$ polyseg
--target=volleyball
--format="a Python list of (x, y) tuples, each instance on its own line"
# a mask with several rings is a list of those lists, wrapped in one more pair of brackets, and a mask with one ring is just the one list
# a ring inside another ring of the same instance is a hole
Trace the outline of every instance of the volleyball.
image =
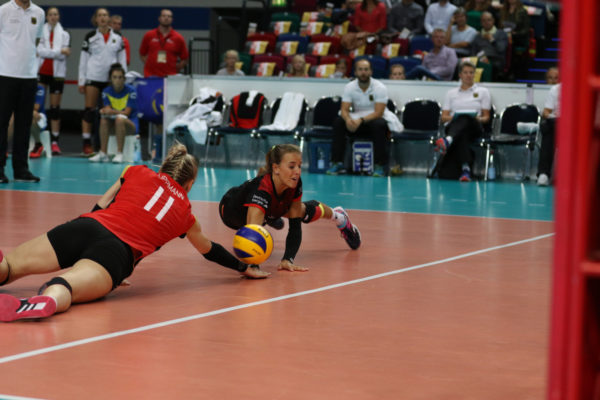
[(254, 224), (248, 224), (238, 230), (234, 236), (233, 247), (235, 255), (243, 262), (249, 264), (260, 264), (267, 260), (271, 254), (273, 249), (273, 239), (269, 232), (262, 226)]

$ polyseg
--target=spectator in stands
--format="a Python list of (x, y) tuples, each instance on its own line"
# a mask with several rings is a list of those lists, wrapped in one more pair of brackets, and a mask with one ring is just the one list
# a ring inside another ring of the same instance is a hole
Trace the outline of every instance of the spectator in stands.
[(108, 162), (109, 160), (107, 153), (108, 141), (110, 135), (115, 135), (117, 143), (117, 152), (112, 161), (114, 163), (123, 163), (123, 150), (126, 135), (133, 135), (137, 133), (138, 127), (136, 89), (129, 85), (125, 84), (125, 69), (118, 63), (111, 66), (110, 73), (110, 85), (102, 91), (103, 106), (100, 111), (101, 116), (100, 129), (101, 148), (98, 154), (88, 159), (91, 162)]
[(80, 93), (85, 95), (85, 107), (82, 120), (83, 154), (90, 155), (94, 152), (91, 141), (91, 135), (94, 122), (96, 118), (96, 110), (101, 92), (108, 84), (110, 66), (117, 62), (126, 65), (126, 56), (121, 35), (114, 32), (109, 25), (110, 16), (108, 10), (104, 8), (97, 8), (92, 18), (92, 25), (97, 28), (87, 33), (84, 39), (80, 55), (78, 85)]
[(500, 26), (507, 32), (512, 44), (512, 56), (511, 73), (523, 76), (527, 73), (528, 59), (527, 51), (529, 46), (530, 26), (530, 19), (527, 11), (520, 0), (505, 0), (502, 6), (500, 14)]
[(115, 33), (120, 34), (122, 38), (126, 54), (126, 58), (127, 66), (131, 65), (130, 64), (130, 45), (128, 39), (121, 33), (122, 27), (123, 19), (121, 15), (114, 14), (110, 18), (109, 25)]
[(335, 65), (335, 69), (334, 73), (329, 76), (332, 78), (336, 78), (340, 79), (343, 78), (347, 78), (347, 69), (348, 71), (347, 60), (344, 58), (339, 58), (336, 63)]
[(239, 61), (239, 54), (235, 49), (231, 49), (226, 51), (224, 57), (224, 67), (217, 71), (216, 75), (223, 76), (243, 76), (245, 75), (243, 71), (237, 68), (237, 64)]
[(482, 125), (490, 120), (491, 98), (488, 90), (474, 83), (475, 67), (471, 62), (463, 62), (459, 68), (460, 86), (447, 92), (442, 109), (442, 122), (446, 124), (445, 130), (446, 136), (436, 141), (436, 148), (443, 156), (436, 167), (438, 176), (443, 179), (458, 179), (462, 181), (470, 181), (472, 168), (474, 160), (474, 154), (470, 147), (473, 142), (483, 134)]
[(300, 54), (297, 54), (292, 57), (292, 61), (288, 67), (290, 71), (285, 75), (288, 77), (309, 77), (307, 70), (307, 64), (305, 60), (304, 55)]
[(486, 11), (481, 14), (481, 23), (482, 27), (481, 31), (474, 39), (472, 45), (472, 54), (477, 56), (480, 62), (492, 64), (492, 80), (497, 81), (504, 70), (506, 58), (506, 52), (508, 44), (508, 36), (503, 30), (495, 28), (493, 15)]
[(546, 75), (546, 83), (550, 85), (555, 85), (559, 83), (559, 71), (557, 67), (551, 67), (547, 70)]
[(148, 77), (152, 76), (163, 77), (170, 75), (174, 75), (182, 71), (187, 64), (189, 56), (185, 40), (179, 33), (172, 28), (173, 14), (171, 10), (163, 9), (160, 14), (158, 27), (149, 31), (144, 35), (139, 51), (141, 58), (144, 63), (144, 76)]
[(388, 137), (388, 127), (383, 116), (388, 100), (387, 88), (379, 81), (372, 78), (372, 70), (369, 61), (364, 58), (355, 63), (355, 73), (356, 79), (346, 85), (343, 93), (340, 114), (334, 122), (333, 127), (334, 135), (332, 145), (332, 166), (326, 173), (334, 175), (346, 173), (344, 162), (347, 137), (367, 137), (374, 141), (374, 166), (373, 176), (385, 176), (384, 168), (388, 163), (389, 148)]
[(427, 33), (432, 34), (436, 28), (440, 28), (445, 30), (448, 26), (451, 18), (453, 14), (457, 7), (449, 2), (448, 0), (440, 0), (439, 2), (430, 4), (426, 11), (424, 23)]
[(13, 140), (12, 164), (15, 181), (32, 182), (39, 182), (40, 178), (30, 172), (27, 159), (30, 136), (30, 129), (37, 85), (37, 74), (39, 66), (36, 57), (36, 46), (43, 35), (44, 11), (38, 6), (27, 0), (13, 0), (0, 5), (0, 73), (0, 184), (8, 183), (9, 179), (4, 173), (7, 157), (7, 133), (10, 117), (14, 112), (15, 124), (15, 132)]
[(471, 44), (478, 32), (472, 27), (467, 25), (467, 20), (465, 11), (463, 7), (457, 8), (450, 20), (446, 33), (446, 45), (449, 47), (454, 49), (458, 57), (464, 57), (471, 54)]
[(51, 144), (51, 150), (53, 155), (60, 155), (61, 153), (58, 143), (60, 130), (60, 107), (66, 74), (67, 58), (71, 54), (70, 43), (70, 35), (62, 26), (59, 21), (60, 17), (59, 10), (55, 7), (49, 7), (46, 14), (46, 23), (44, 27), (43, 35), (37, 47), (37, 54), (40, 62), (39, 75), (39, 82), (43, 87), (45, 91), (49, 86), (50, 104), (47, 115), (50, 120)]
[(409, 31), (412, 35), (424, 33), (424, 11), (422, 7), (414, 2), (414, 0), (400, 0), (389, 10), (388, 19), (388, 29), (393, 32), (401, 32), (405, 29)]
[[(537, 172), (538, 176), (537, 183), (540, 186), (548, 186), (551, 180), (555, 149), (555, 138), (556, 122), (560, 115), (560, 93), (561, 83), (556, 83), (550, 90), (547, 97), (542, 114), (543, 119), (540, 128), (542, 138)], [(550, 84), (558, 79), (558, 68), (553, 68), (556, 72), (556, 76), (552, 75), (546, 80)]]
[(353, 24), (360, 32), (378, 33), (386, 29), (387, 23), (387, 10), (384, 3), (377, 0), (363, 0), (362, 4), (358, 7), (356, 7), (353, 18)]
[(389, 79), (392, 80), (402, 80), (406, 79), (405, 74), (405, 69), (403, 65), (401, 64), (395, 64), (391, 66), (390, 67)]
[(412, 69), (406, 76), (407, 79), (420, 79), (426, 77), (435, 80), (451, 80), (454, 74), (457, 63), (457, 56), (455, 51), (444, 45), (446, 38), (446, 33), (444, 29), (437, 28), (433, 31), (432, 38), (434, 48), (429, 52), (425, 53), (422, 64)]
[[(480, 20), (481, 16), (483, 12), (490, 12), (493, 16), (495, 22), (498, 22), (499, 18), (498, 17), (497, 11), (492, 5), (492, 0), (467, 0), (464, 6), (467, 16), (467, 20), (471, 22), (471, 18)], [(471, 25), (475, 28), (480, 30), (481, 26), (480, 26)]]

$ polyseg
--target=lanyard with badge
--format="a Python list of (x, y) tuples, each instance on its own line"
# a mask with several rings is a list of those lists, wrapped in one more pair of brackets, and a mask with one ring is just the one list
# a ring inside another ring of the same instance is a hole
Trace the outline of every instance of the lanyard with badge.
[(157, 63), (167, 63), (167, 51), (165, 50), (165, 46), (168, 39), (168, 34), (164, 36), (164, 40), (161, 40), (161, 34), (159, 31), (159, 43), (161, 48), (157, 53)]

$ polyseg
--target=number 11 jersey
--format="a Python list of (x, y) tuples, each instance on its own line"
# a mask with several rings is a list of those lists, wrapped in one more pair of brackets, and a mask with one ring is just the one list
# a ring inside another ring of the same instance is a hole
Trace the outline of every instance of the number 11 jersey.
[(195, 223), (195, 218), (191, 212), (191, 206), (185, 190), (168, 175), (155, 172), (145, 166), (134, 166), (126, 168), (121, 178), (121, 186), (113, 201), (106, 209), (84, 214), (81, 216), (95, 219), (123, 241), (131, 246), (135, 253), (142, 253), (136, 260), (147, 256), (175, 237), (184, 235)]

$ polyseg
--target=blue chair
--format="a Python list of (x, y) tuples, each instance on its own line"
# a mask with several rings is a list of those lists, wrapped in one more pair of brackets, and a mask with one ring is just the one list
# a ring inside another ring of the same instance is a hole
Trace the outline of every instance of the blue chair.
[(308, 37), (299, 35), (299, 34), (288, 33), (286, 34), (282, 34), (277, 37), (277, 43), (281, 42), (290, 41), (294, 41), (298, 42), (297, 53), (302, 54), (307, 53), (308, 41)]
[[(370, 55), (365, 55), (354, 58), (354, 65), (358, 61), (364, 59), (368, 60), (370, 62), (373, 73), (372, 76), (376, 79), (384, 79), (388, 77), (388, 60), (382, 56)], [(353, 74), (354, 77), (354, 71)]]
[(411, 38), (410, 43), (410, 54), (415, 54), (416, 50), (426, 51), (430, 51), (433, 47), (433, 43), (430, 37), (423, 35), (416, 35)]
[(422, 60), (419, 59), (414, 57), (406, 56), (400, 56), (389, 59), (389, 63), (390, 67), (395, 64), (399, 64), (403, 65), (405, 69), (405, 73), (407, 74), (414, 68), (422, 63)]

